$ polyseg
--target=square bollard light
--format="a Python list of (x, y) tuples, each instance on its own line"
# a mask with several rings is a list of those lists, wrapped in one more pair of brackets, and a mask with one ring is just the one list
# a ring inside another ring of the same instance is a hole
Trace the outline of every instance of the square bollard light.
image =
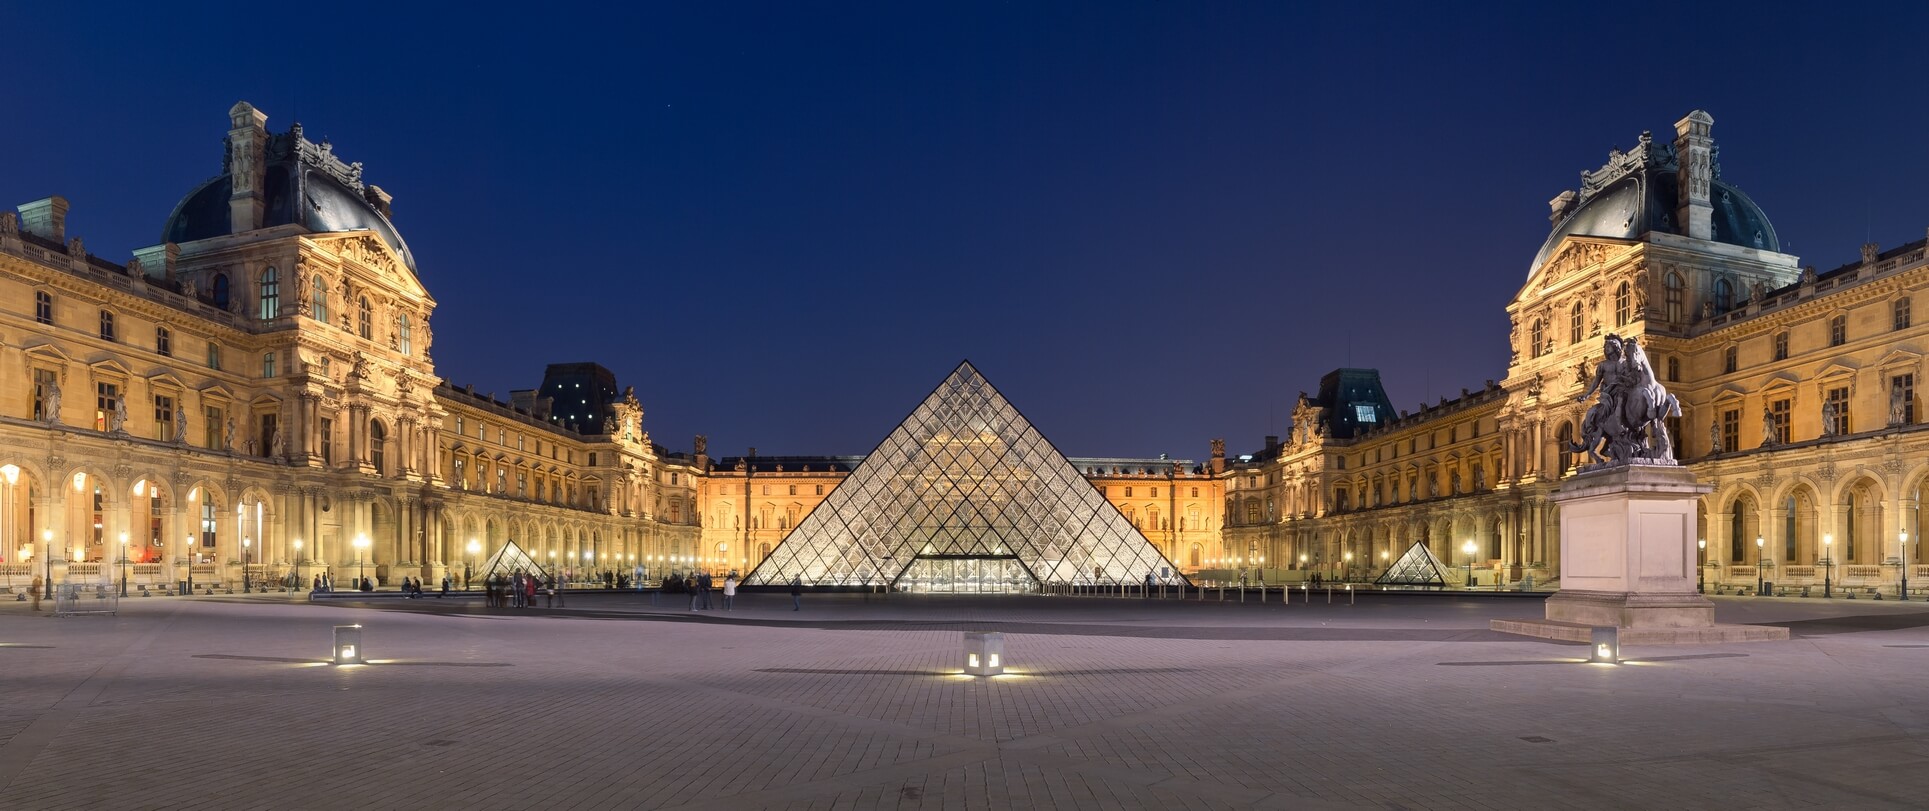
[(337, 665), (352, 664), (365, 664), (362, 640), (362, 625), (334, 626), (333, 663)]
[(965, 652), (965, 673), (975, 676), (994, 676), (1002, 674), (1004, 670), (1003, 641), (1002, 632), (968, 632), (964, 634)]
[(1590, 663), (1598, 663), (1619, 664), (1619, 654), (1618, 627), (1609, 626), (1591, 628), (1591, 654), (1589, 659)]

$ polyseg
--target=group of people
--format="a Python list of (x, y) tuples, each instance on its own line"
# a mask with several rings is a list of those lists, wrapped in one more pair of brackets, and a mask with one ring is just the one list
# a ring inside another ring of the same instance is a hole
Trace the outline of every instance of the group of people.
[[(711, 593), (715, 583), (708, 572), (700, 572), (688, 579), (676, 581), (678, 585), (688, 589), (691, 596), (690, 610), (712, 610)], [(734, 599), (740, 581), (735, 571), (731, 571), (725, 578), (722, 588), (722, 596), (723, 610), (730, 611), (734, 609)], [(671, 585), (671, 581), (665, 581), (666, 588)]]
[(539, 591), (547, 593), (551, 607), (563, 604), (563, 595), (552, 580), (545, 584), (536, 575), (519, 570), (509, 575), (498, 573), (490, 576), (486, 581), (487, 605), (493, 607), (534, 608)]

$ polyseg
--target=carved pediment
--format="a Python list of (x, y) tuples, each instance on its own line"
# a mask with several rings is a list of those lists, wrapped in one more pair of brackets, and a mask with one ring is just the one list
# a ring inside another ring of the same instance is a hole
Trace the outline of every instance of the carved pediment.
[(1845, 362), (1846, 359), (1837, 359), (1832, 361), (1814, 376), (1819, 379), (1827, 379), (1848, 376), (1852, 377), (1859, 370)]
[(90, 369), (95, 373), (123, 377), (133, 377), (131, 370), (117, 359), (112, 357), (105, 357), (93, 361), (88, 364)]
[(172, 374), (163, 370), (157, 369), (149, 373), (147, 380), (151, 386), (163, 387), (183, 390), (187, 388), (185, 384)]
[(1720, 404), (1725, 403), (1738, 404), (1745, 396), (1745, 392), (1734, 385), (1724, 385), (1711, 397), (1711, 402)]
[(318, 235), (312, 238), (317, 246), (334, 254), (345, 262), (352, 263), (373, 272), (373, 275), (391, 280), (408, 295), (426, 300), (430, 299), (426, 290), (400, 257), (379, 237), (372, 232), (363, 231), (337, 235)]
[(1883, 356), (1875, 365), (1878, 368), (1888, 369), (1893, 367), (1913, 365), (1921, 363), (1923, 357), (1920, 353), (1904, 348), (1895, 348)]
[(44, 343), (24, 348), (23, 352), (31, 360), (37, 360), (56, 365), (64, 365), (72, 359), (56, 346), (50, 343)]
[(212, 383), (202, 387), (199, 391), (203, 398), (217, 398), (230, 400), (234, 399), (233, 391), (224, 385), (219, 383)]

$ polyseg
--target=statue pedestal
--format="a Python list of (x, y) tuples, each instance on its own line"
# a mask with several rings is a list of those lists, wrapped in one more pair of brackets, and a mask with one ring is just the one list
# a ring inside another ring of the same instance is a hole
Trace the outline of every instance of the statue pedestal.
[(1712, 488), (1698, 483), (1691, 471), (1679, 466), (1634, 464), (1587, 472), (1568, 479), (1551, 499), (1560, 507), (1560, 590), (1546, 600), (1545, 620), (1494, 620), (1493, 630), (1544, 638), (1588, 642), (1592, 626), (1617, 626), (1621, 644), (1685, 644), (1788, 639), (1788, 628), (1714, 623), (1714, 604), (1696, 591), (1696, 500)]

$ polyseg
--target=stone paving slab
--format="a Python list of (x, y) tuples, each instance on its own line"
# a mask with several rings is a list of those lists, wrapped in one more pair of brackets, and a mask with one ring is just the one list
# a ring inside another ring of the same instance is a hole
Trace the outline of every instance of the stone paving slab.
[[(1921, 807), (1929, 803), (1928, 605), (1717, 598), (1721, 621), (1787, 624), (1795, 641), (1626, 650), (1634, 662), (1618, 667), (1581, 664), (1574, 646), (1488, 636), (1488, 621), (1538, 613), (1538, 602), (1432, 599), (1343, 606), (1176, 605), (1124, 600), (807, 597), (806, 612), (789, 612), (787, 595), (751, 595), (742, 611), (689, 617), (631, 602), (575, 600), (567, 611), (313, 605), (275, 598), (162, 598), (125, 605), (120, 616), (52, 619), (0, 604), (0, 808), (1164, 808)], [(978, 680), (958, 675), (961, 625), (1004, 625), (1012, 676)], [(333, 624), (363, 622), (371, 667), (324, 666)]]

